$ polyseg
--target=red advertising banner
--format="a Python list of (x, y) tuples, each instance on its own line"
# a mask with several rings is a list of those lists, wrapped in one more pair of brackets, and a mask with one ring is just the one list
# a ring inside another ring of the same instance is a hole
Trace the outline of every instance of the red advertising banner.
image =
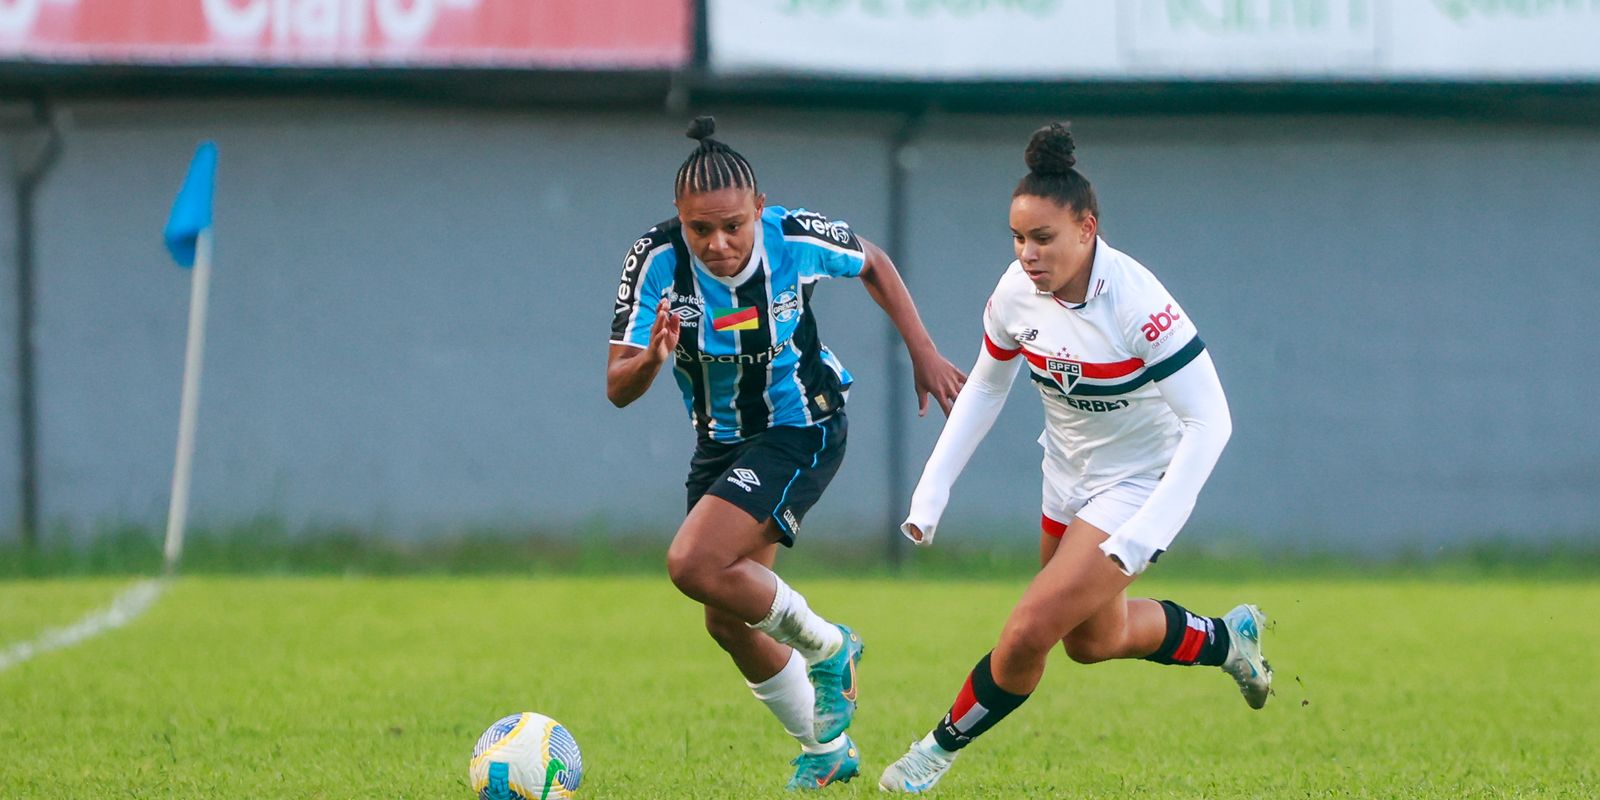
[(0, 60), (90, 63), (200, 65), (551, 67), (556, 68), (669, 68), (686, 64), (691, 54), (693, 0), (0, 0)]

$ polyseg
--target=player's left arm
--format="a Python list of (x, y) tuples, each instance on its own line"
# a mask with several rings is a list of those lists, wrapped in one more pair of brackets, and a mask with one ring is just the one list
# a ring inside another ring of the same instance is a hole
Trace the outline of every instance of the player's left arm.
[(1117, 560), (1126, 574), (1138, 574), (1158, 551), (1166, 546), (1187, 521), (1232, 432), (1231, 412), (1213, 362), (1191, 321), (1163, 289), (1153, 295), (1157, 302), (1143, 306), (1140, 310), (1162, 309), (1126, 323), (1132, 351), (1143, 358), (1159, 392), (1181, 423), (1181, 439), (1163, 477), (1142, 508), (1114, 532), (1100, 548), (1109, 555), (1122, 554)]
[(966, 375), (941, 355), (924, 326), (911, 296), (893, 262), (881, 248), (863, 238), (857, 237), (863, 249), (864, 261), (859, 276), (874, 302), (884, 310), (904, 340), (913, 365), (915, 389), (919, 400), (919, 416), (926, 414), (930, 394), (947, 416), (966, 379)]

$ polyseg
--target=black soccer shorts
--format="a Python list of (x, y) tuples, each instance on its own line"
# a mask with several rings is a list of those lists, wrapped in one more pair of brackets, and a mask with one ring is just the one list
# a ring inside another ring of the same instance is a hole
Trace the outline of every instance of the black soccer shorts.
[(819, 499), (841, 465), (846, 448), (847, 422), (842, 410), (818, 424), (807, 427), (773, 427), (740, 443), (728, 444), (701, 438), (692, 457), (686, 482), (688, 510), (707, 494), (729, 501), (762, 523), (770, 517), (776, 522), (783, 545), (792, 547), (807, 510)]

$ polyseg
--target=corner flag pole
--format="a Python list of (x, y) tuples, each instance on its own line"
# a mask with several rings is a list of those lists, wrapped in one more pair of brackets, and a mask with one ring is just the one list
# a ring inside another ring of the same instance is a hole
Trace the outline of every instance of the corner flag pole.
[(175, 570), (181, 557), (188, 510), (202, 367), (213, 243), (212, 204), (217, 156), (216, 145), (205, 141), (199, 147), (176, 199), (164, 233), (165, 243), (179, 266), (193, 268), (190, 307), (177, 443), (164, 547), (164, 570), (170, 574)]

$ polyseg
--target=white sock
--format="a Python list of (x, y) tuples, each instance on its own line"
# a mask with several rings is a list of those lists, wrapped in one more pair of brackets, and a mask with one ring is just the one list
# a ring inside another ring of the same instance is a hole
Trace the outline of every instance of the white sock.
[(843, 644), (842, 634), (838, 628), (810, 610), (804, 597), (786, 584), (781, 578), (774, 574), (776, 590), (771, 610), (762, 621), (749, 626), (767, 634), (780, 643), (793, 646), (805, 659), (809, 667), (834, 655)]
[(930, 731), (918, 744), (929, 754), (947, 761), (953, 761), (959, 753), (959, 751), (947, 751), (941, 746)]
[(831, 752), (845, 745), (845, 737), (841, 736), (826, 744), (818, 743), (814, 731), (814, 689), (808, 678), (806, 661), (797, 651), (791, 650), (790, 660), (776, 675), (760, 683), (747, 683), (755, 697), (767, 706), (789, 734), (799, 742), (806, 753)]

